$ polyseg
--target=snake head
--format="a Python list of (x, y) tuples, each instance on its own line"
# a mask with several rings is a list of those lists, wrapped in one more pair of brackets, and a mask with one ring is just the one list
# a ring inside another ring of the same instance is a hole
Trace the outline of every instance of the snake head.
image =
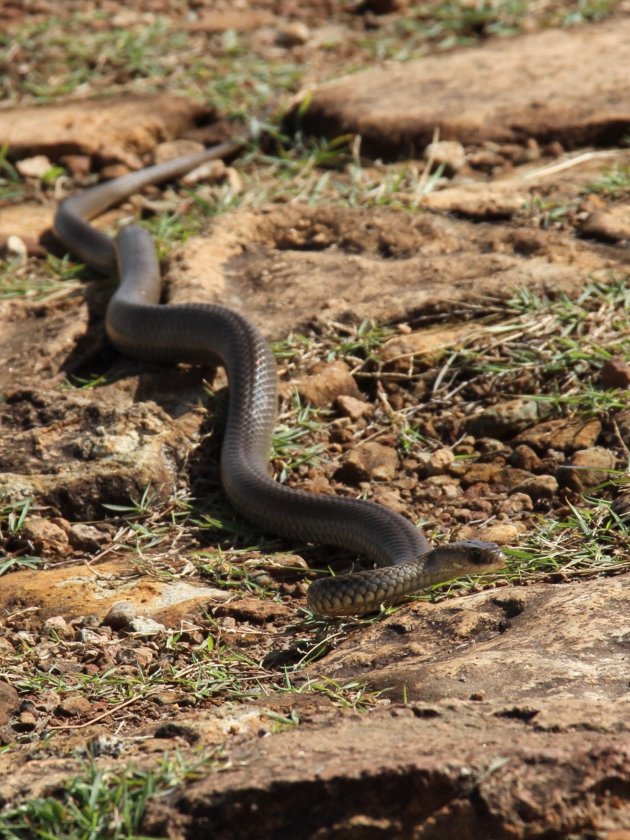
[(430, 551), (425, 561), (427, 570), (429, 566), (436, 571), (440, 569), (440, 574), (445, 574), (444, 580), (461, 576), (481, 573), (500, 568), (505, 564), (506, 559), (500, 547), (494, 543), (477, 540), (466, 540), (447, 544), (435, 548)]

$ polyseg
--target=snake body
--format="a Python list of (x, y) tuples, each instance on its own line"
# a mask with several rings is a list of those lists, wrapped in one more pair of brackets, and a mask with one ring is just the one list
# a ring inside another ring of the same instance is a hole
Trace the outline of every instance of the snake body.
[(147, 231), (136, 225), (124, 226), (113, 239), (88, 223), (90, 219), (145, 186), (174, 178), (204, 162), (234, 152), (242, 143), (234, 141), (129, 174), (69, 196), (57, 209), (54, 226), (57, 237), (79, 259), (102, 274), (118, 271), (120, 283), (107, 308), (106, 327), (110, 340), (120, 352), (146, 361), (204, 363), (219, 357), (226, 369), (229, 383), (228, 417), (221, 452), (221, 481), (233, 509), (265, 531), (301, 541), (337, 546), (370, 558), (379, 567), (350, 575), (320, 579), (309, 587), (307, 599), (311, 610), (324, 616), (366, 613), (436, 582), (498, 566), (503, 558), (497, 545), (474, 540), (432, 548), (425, 536), (405, 518), (377, 504), (366, 501), (315, 494), (285, 487), (269, 476), (269, 455), (277, 411), (277, 377), (274, 357), (260, 331), (243, 315), (224, 306), (211, 304), (160, 305), (161, 282), (160, 269), (153, 241)]

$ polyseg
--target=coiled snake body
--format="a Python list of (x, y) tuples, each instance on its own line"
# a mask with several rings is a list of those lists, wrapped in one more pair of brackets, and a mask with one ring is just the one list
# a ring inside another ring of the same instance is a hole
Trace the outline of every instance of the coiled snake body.
[(433, 583), (499, 566), (503, 558), (497, 545), (473, 540), (432, 548), (426, 538), (405, 518), (372, 502), (314, 494), (281, 486), (268, 475), (268, 459), (277, 410), (277, 387), (275, 359), (258, 329), (244, 315), (219, 305), (206, 304), (160, 305), (161, 275), (154, 245), (149, 233), (135, 224), (122, 228), (114, 239), (89, 224), (88, 220), (145, 186), (177, 177), (203, 162), (232, 153), (242, 145), (237, 140), (141, 170), (70, 196), (58, 207), (54, 224), (56, 235), (74, 255), (101, 273), (119, 272), (120, 284), (109, 304), (105, 324), (111, 342), (123, 353), (147, 361), (203, 363), (219, 357), (227, 371), (229, 386), (229, 410), (221, 456), (221, 481), (232, 506), (244, 517), (265, 530), (291, 539), (338, 546), (368, 557), (379, 567), (349, 575), (316, 580), (308, 589), (308, 604), (314, 612), (328, 616), (366, 613)]

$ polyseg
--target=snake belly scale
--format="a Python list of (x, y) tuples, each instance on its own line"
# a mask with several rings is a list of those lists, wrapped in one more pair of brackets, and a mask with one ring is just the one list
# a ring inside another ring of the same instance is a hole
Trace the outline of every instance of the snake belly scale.
[(144, 169), (71, 195), (57, 209), (54, 225), (56, 236), (77, 257), (101, 274), (117, 271), (121, 282), (110, 301), (106, 316), (106, 329), (111, 342), (120, 352), (143, 360), (165, 363), (206, 363), (219, 357), (227, 372), (229, 387), (228, 417), (221, 452), (221, 481), (229, 501), (238, 513), (265, 531), (292, 539), (340, 547), (368, 558), (378, 567), (345, 576), (318, 579), (309, 588), (307, 598), (311, 610), (322, 615), (360, 614), (378, 609), (383, 602), (392, 603), (430, 584), (502, 565), (503, 557), (497, 545), (479, 541), (460, 542), (432, 548), (425, 536), (404, 517), (372, 502), (310, 493), (285, 487), (269, 477), (269, 454), (277, 410), (277, 377), (274, 357), (260, 331), (242, 314), (216, 304), (160, 304), (161, 276), (154, 243), (146, 230), (133, 224), (121, 229), (114, 239), (89, 224), (89, 220), (143, 187), (174, 178), (211, 159), (222, 157), (239, 149), (242, 143), (235, 141)]

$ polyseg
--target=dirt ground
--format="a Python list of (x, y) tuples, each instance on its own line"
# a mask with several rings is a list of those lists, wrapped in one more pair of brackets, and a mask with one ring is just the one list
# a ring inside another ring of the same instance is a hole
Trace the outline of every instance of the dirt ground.
[[(630, 229), (630, 8), (627, 3), (410, 3), (399, 0), (340, 4), (165, 2), (52, 4), (41, 0), (0, 7), (2, 63), (0, 122), (0, 673), (0, 837), (337, 838), (630, 838), (630, 591), (630, 287), (628, 280)], [(102, 318), (114, 284), (68, 258), (50, 230), (56, 205), (73, 191), (243, 132), (258, 129), (241, 153), (130, 199), (94, 222), (109, 232), (135, 215), (152, 232), (162, 260), (166, 302), (219, 301), (250, 316), (271, 342), (279, 364), (281, 408), (271, 461), (276, 479), (312, 492), (367, 498), (409, 517), (435, 542), (472, 538), (496, 541), (506, 549), (506, 569), (486, 577), (449, 582), (364, 619), (324, 620), (307, 612), (305, 594), (312, 579), (361, 564), (336, 549), (287, 543), (240, 520), (224, 501), (217, 466), (228, 382), (221, 367), (165, 369), (119, 356), (106, 340)]]

